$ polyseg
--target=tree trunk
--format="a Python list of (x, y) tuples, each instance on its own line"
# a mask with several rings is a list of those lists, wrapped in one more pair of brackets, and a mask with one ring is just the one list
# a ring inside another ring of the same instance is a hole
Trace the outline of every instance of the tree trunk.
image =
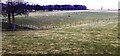
[(11, 29), (11, 18), (10, 7), (10, 2), (8, 2), (8, 10), (7, 8), (8, 17), (9, 29)]
[(15, 30), (16, 28), (15, 21), (14, 12), (14, 8), (12, 2), (11, 3), (11, 8), (12, 20), (12, 29)]

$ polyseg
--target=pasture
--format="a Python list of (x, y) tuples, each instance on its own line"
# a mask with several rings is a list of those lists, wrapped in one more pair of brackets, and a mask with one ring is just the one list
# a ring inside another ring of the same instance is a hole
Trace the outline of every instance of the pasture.
[(120, 51), (120, 46), (118, 40), (119, 40), (118, 33), (118, 13), (116, 12), (107, 12), (81, 11), (75, 11), (71, 12), (69, 11), (65, 12), (65, 11), (46, 12), (42, 12), (38, 11), (40, 12), (34, 12), (30, 13), (29, 17), (23, 16), (16, 16), (16, 24), (23, 26), (30, 27), (36, 30), (30, 30), (12, 31), (3, 31), (2, 34), (2, 47), (3, 53), (20, 54), (118, 54)]

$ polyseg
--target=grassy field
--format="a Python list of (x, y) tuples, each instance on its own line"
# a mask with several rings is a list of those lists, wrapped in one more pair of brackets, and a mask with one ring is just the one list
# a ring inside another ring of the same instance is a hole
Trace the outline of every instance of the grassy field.
[[(30, 13), (30, 16), (28, 17), (21, 16), (23, 17), (17, 16), (16, 19), (16, 24), (23, 25), (31, 25), (39, 28), (42, 27), (50, 27), (50, 29), (44, 30), (38, 30), (20, 31), (3, 31), (3, 42), (2, 40), (3, 46), (3, 53), (22, 54), (60, 54), (118, 54), (120, 51), (120, 46), (118, 40), (119, 40), (118, 33), (118, 14), (115, 12), (93, 12), (86, 11), (82, 12), (38, 12)], [(56, 28), (53, 27), (55, 26)]]

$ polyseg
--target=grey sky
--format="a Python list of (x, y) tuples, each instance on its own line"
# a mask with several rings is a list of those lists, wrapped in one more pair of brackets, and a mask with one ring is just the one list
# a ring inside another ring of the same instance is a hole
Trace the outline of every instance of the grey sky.
[[(120, 0), (23, 0), (26, 1), (31, 2), (36, 4), (43, 5), (53, 5), (57, 4), (62, 5), (66, 4), (75, 5), (75, 4), (80, 5), (85, 5), (89, 8), (87, 9), (101, 9), (99, 8), (103, 7), (103, 9), (118, 9), (118, 3)], [(17, 1), (24, 1), (22, 0), (14, 0)], [(4, 0), (4, 1), (5, 1), (6, 0)]]
[(36, 3), (42, 5), (48, 5), (52, 4), (51, 5), (58, 4), (62, 5), (64, 4), (68, 4), (75, 5), (73, 4), (85, 5), (90, 9), (100, 9), (100, 8), (102, 5), (104, 9), (117, 9), (118, 7), (118, 1), (120, 1), (120, 0), (26, 0), (28, 1), (32, 1), (30, 2)]

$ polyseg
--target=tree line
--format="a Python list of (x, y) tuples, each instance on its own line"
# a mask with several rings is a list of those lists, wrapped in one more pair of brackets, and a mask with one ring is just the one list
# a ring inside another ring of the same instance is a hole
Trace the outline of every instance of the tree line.
[[(42, 6), (37, 4), (35, 5), (31, 5), (28, 3), (24, 3), (20, 2), (22, 3), (18, 2), (14, 2), (12, 6), (14, 10), (15, 13), (18, 13), (15, 15), (22, 13), (20, 12), (25, 12), (36, 11), (43, 10), (44, 11), (48, 11), (59, 10), (63, 11), (61, 10), (87, 10), (87, 6), (83, 5), (44, 5)], [(2, 9), (3, 11), (1, 12), (6, 13), (7, 12), (8, 6), (7, 5), (9, 4), (2, 3)]]
[(42, 5), (44, 6), (36, 5), (31, 6), (34, 7), (34, 10), (46, 10), (50, 11), (57, 10), (62, 10), (60, 11), (65, 10), (87, 10), (87, 7), (84, 5), (44, 5), (46, 6)]

